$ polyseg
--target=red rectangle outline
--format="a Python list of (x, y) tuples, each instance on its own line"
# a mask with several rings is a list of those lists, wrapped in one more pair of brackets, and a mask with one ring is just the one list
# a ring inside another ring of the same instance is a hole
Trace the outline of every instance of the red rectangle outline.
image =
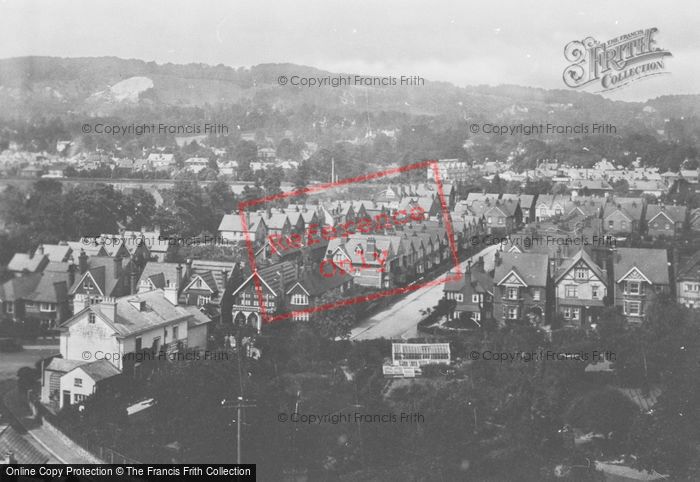
[(448, 237), (452, 259), (455, 265), (455, 271), (451, 276), (447, 276), (423, 283), (400, 287), (309, 308), (302, 310), (297, 310), (272, 316), (267, 315), (261, 283), (259, 276), (253, 276), (260, 309), (261, 322), (266, 324), (291, 318), (296, 314), (320, 312), (343, 306), (352, 305), (394, 295), (408, 293), (422, 288), (436, 286), (451, 281), (461, 280), (463, 275), (461, 271), (454, 234), (445, 198), (437, 161), (433, 160), (427, 160), (408, 165), (359, 176), (267, 196), (251, 200), (240, 202), (238, 206), (246, 243), (252, 274), (257, 273), (254, 247), (247, 224), (245, 209), (273, 201), (312, 193), (316, 193), (333, 188), (350, 184), (363, 182), (405, 172), (416, 169), (432, 168), (441, 205), (441, 209)]

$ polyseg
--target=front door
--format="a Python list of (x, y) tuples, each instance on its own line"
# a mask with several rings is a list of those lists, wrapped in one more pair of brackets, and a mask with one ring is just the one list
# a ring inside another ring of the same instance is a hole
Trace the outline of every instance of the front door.
[(63, 400), (62, 407), (60, 408), (65, 408), (71, 404), (71, 392), (67, 390), (63, 390)]

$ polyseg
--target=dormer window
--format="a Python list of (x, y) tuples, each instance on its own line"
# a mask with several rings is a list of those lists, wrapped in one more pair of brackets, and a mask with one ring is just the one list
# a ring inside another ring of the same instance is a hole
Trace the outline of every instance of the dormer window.
[(96, 322), (96, 317), (94, 312), (89, 312), (88, 317), (88, 323), (91, 324), (95, 324)]

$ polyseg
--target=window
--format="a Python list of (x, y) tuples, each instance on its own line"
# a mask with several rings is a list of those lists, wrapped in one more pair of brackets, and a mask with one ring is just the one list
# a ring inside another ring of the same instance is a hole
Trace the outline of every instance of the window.
[(584, 268), (577, 268), (575, 271), (575, 278), (580, 280), (588, 278), (587, 277), (587, 270)]
[(572, 308), (571, 312), (571, 316), (573, 320), (579, 320), (580, 316), (580, 308)]
[(503, 225), (504, 223), (504, 219), (506, 218), (502, 217), (499, 217), (498, 220), (498, 224)]
[(201, 278), (198, 278), (195, 283), (195, 285), (197, 288), (201, 288), (202, 284), (202, 282)]
[(95, 314), (94, 312), (90, 312), (88, 315), (88, 323), (91, 324), (95, 324), (96, 320)]
[(78, 403), (84, 401), (87, 397), (86, 395), (82, 394), (74, 394), (74, 403)]
[(474, 312), (472, 318), (476, 321), (480, 321), (481, 319), (481, 313), (479, 312)]
[(25, 301), (25, 308), (32, 308), (34, 307), (34, 303), (30, 301)]
[(652, 224), (653, 228), (658, 228), (658, 224), (659, 223), (655, 222)]
[(306, 312), (304, 313), (298, 313), (294, 315), (294, 319), (298, 321), (309, 321), (310, 317), (310, 313)]
[(621, 227), (622, 229), (626, 229), (627, 227), (627, 221), (623, 220), (621, 222)]
[(479, 295), (477, 294), (473, 294), (472, 297), (472, 301), (473, 303), (477, 303), (481, 300), (479, 300)]
[(641, 316), (641, 307), (639, 302), (625, 302), (625, 314), (632, 316)]
[(593, 299), (598, 299), (599, 297), (599, 286), (597, 285), (592, 285), (591, 288), (591, 294)]
[(456, 301), (461, 302), (462, 302), (464, 298), (462, 293), (457, 293), (456, 296)]
[(665, 229), (668, 230), (670, 230), (670, 224), (668, 223), (665, 224)]
[(55, 312), (55, 305), (52, 303), (41, 303), (40, 306), (40, 311), (45, 312)]
[(178, 340), (179, 337), (178, 336), (179, 327), (177, 326), (176, 326), (172, 328), (172, 332), (173, 340)]
[(570, 319), (571, 317), (571, 311), (570, 307), (564, 307), (563, 310), (563, 317), (566, 319)]
[(198, 306), (202, 306), (206, 304), (210, 303), (210, 296), (206, 296), (200, 295), (199, 297), (198, 295), (197, 302)]
[(534, 288), (533, 291), (533, 300), (536, 301), (540, 301), (541, 294), (540, 293), (540, 289), (538, 288)]
[(91, 282), (89, 280), (85, 280), (83, 283), (83, 290), (88, 291), (90, 291), (92, 288), (93, 287)]
[(577, 286), (575, 285), (567, 285), (565, 288), (565, 297), (568, 298), (577, 298), (578, 296), (577, 290)]
[(612, 229), (614, 226), (614, 222), (613, 220), (609, 220), (608, 223), (608, 227)]
[(508, 318), (511, 319), (517, 319), (517, 315), (518, 311), (517, 307), (509, 307), (508, 310)]
[(510, 300), (517, 300), (518, 298), (518, 288), (514, 287), (511, 287), (507, 288), (507, 298)]
[(141, 337), (137, 337), (135, 340), (135, 351), (137, 352), (142, 350), (142, 339)]
[(81, 387), (83, 386), (81, 378), (75, 378), (74, 381), (74, 387)]
[(488, 225), (489, 224), (492, 224), (492, 217), (489, 216), (487, 220)]
[(291, 299), (292, 304), (299, 305), (308, 305), (308, 296), (302, 293), (297, 293), (292, 295), (292, 301)]
[(627, 284), (628, 286), (628, 290), (629, 294), (633, 294), (636, 295), (640, 294), (640, 283), (638, 282), (629, 282)]
[(6, 312), (9, 313), (14, 313), (14, 303), (12, 302), (7, 302), (6, 305)]

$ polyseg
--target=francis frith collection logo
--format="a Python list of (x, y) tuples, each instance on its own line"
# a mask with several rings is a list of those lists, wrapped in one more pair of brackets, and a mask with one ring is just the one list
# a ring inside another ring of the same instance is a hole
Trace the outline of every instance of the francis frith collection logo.
[(665, 57), (673, 55), (668, 51), (656, 46), (655, 34), (659, 32), (657, 28), (642, 29), (602, 42), (590, 37), (569, 42), (563, 51), (566, 59), (570, 63), (563, 72), (564, 83), (570, 88), (594, 88), (596, 93), (617, 89), (644, 78), (666, 73)]

